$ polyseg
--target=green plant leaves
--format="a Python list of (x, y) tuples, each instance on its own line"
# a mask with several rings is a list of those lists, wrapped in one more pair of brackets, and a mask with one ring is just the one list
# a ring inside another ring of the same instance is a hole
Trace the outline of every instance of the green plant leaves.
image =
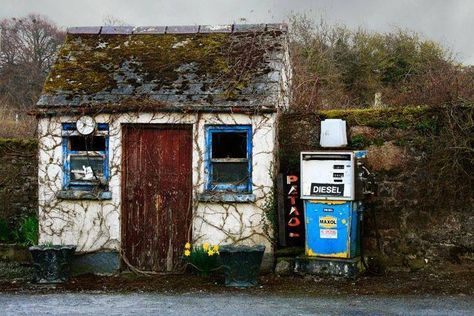
[(35, 216), (31, 216), (25, 218), (20, 221), (17, 227), (11, 227), (5, 219), (0, 219), (0, 242), (4, 242), (15, 243), (27, 246), (36, 245), (38, 242), (38, 221)]

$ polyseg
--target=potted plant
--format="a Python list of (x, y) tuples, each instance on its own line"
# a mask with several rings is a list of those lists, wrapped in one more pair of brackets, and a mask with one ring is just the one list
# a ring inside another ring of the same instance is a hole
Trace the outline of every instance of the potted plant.
[(68, 245), (62, 245), (44, 244), (30, 247), (29, 250), (32, 256), (35, 270), (33, 281), (37, 283), (63, 283), (68, 281), (70, 276), (70, 268), (72, 259), (75, 252), (76, 246)]
[(211, 245), (208, 243), (204, 243), (198, 247), (198, 245), (193, 247), (188, 241), (184, 248), (184, 260), (188, 266), (192, 268), (197, 275), (204, 276), (209, 276), (211, 272), (217, 271), (220, 267), (219, 254), (219, 245)]
[(220, 257), (224, 268), (225, 280), (225, 285), (233, 287), (249, 287), (257, 285), (260, 267), (265, 249), (264, 245), (249, 246), (237, 245), (226, 245), (220, 247)]

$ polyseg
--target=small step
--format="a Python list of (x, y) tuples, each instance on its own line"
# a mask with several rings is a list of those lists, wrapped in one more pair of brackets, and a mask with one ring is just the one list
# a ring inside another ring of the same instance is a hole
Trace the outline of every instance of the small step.
[(294, 269), (295, 273), (305, 275), (307, 274), (312, 275), (331, 276), (349, 278), (354, 278), (361, 274), (364, 270), (360, 257), (348, 259), (326, 258), (316, 257), (300, 256), (295, 259), (295, 267)]

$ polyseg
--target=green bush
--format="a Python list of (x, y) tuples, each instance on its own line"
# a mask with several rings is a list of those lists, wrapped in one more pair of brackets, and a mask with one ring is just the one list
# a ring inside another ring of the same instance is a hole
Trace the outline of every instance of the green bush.
[(421, 135), (432, 135), (432, 134), (436, 133), (439, 128), (437, 125), (437, 121), (431, 118), (424, 118), (422, 119), (416, 123), (415, 128)]
[(16, 242), (24, 245), (29, 246), (38, 244), (38, 237), (39, 231), (38, 226), (38, 222), (37, 217), (31, 216), (24, 219), (21, 223), (19, 227), (14, 233)]
[(366, 145), (370, 144), (370, 142), (364, 135), (355, 135), (351, 137), (350, 143), (350, 147), (355, 148), (364, 148), (368, 146)]

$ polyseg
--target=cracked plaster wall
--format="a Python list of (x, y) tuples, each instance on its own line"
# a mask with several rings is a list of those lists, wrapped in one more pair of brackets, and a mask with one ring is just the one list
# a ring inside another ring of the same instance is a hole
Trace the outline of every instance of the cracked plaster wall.
[[(209, 242), (215, 244), (228, 244), (235, 243), (251, 245), (256, 243), (266, 245), (266, 252), (272, 252), (271, 240), (273, 235), (271, 225), (265, 215), (266, 205), (273, 192), (273, 179), (275, 170), (276, 114), (247, 115), (243, 114), (217, 114), (195, 113), (191, 114), (169, 113), (127, 113), (123, 114), (100, 114), (94, 117), (97, 122), (109, 123), (109, 153), (110, 175), (109, 185), (113, 199), (100, 201), (82, 200), (60, 200), (56, 198), (57, 192), (61, 190), (63, 173), (61, 123), (77, 121), (78, 116), (57, 116), (40, 119), (38, 125), (39, 149), (39, 203), (40, 243), (69, 244), (77, 245), (77, 252), (91, 252), (101, 250), (120, 250), (121, 228), (120, 221), (121, 199), (121, 123), (175, 124), (193, 124), (193, 130), (193, 243)], [(204, 157), (205, 153), (205, 141), (204, 124), (252, 124), (253, 142), (252, 174), (253, 190), (257, 200), (252, 203), (222, 203), (199, 202), (196, 196), (204, 191), (205, 175)]]

